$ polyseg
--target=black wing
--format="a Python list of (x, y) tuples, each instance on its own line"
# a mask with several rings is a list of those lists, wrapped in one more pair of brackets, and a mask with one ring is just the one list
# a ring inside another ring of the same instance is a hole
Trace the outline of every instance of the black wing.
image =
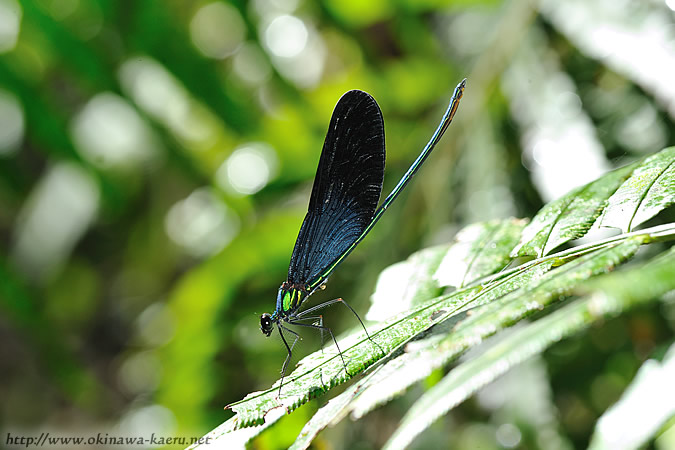
[(308, 211), (300, 230), (292, 255), (287, 280), (293, 283), (313, 284), (324, 274), (325, 270), (336, 262), (361, 235), (370, 222), (377, 206), (382, 188), (385, 160), (384, 126), (381, 112), (375, 100), (363, 91), (353, 90), (344, 94), (335, 107), (326, 136), (311, 195)]

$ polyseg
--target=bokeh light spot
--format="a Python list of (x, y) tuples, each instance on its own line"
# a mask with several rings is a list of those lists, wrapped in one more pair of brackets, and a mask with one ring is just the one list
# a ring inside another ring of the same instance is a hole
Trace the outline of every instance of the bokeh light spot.
[(77, 11), (80, 4), (79, 0), (52, 0), (49, 6), (49, 12), (52, 17), (56, 20), (63, 20), (67, 18)]
[(15, 228), (16, 238), (12, 256), (15, 263), (30, 277), (39, 279), (49, 276), (62, 263), (93, 220), (98, 209), (99, 197), (98, 185), (86, 171), (76, 165), (68, 163), (61, 163), (49, 169), (32, 193), (20, 212)]
[(239, 221), (237, 216), (215, 195), (209, 189), (203, 188), (195, 191), (185, 199), (178, 202), (170, 209), (166, 217), (165, 224), (166, 232), (171, 239), (195, 257), (204, 257), (218, 252), (223, 248), (235, 237), (239, 230)]
[(657, 148), (661, 148), (667, 144), (667, 133), (662, 123), (659, 119), (658, 114), (653, 105), (648, 102), (644, 102), (638, 109), (617, 123), (615, 127), (615, 132), (618, 140), (624, 146), (636, 152), (650, 153)]
[(129, 393), (135, 395), (153, 391), (158, 385), (161, 373), (161, 364), (156, 354), (152, 351), (142, 351), (131, 355), (124, 360), (119, 369), (118, 376), (119, 381), (123, 388)]
[(316, 30), (312, 24), (290, 15), (280, 15), (273, 18), (266, 27), (261, 27), (262, 33), (260, 38), (274, 66), (282, 76), (301, 88), (309, 88), (315, 86), (320, 81), (326, 58), (326, 49), (322, 37)]
[(136, 325), (137, 333), (142, 343), (147, 346), (153, 347), (157, 347), (165, 345), (174, 337), (175, 331), (175, 317), (164, 303), (157, 302), (150, 305), (139, 315)]
[(294, 16), (288, 15), (280, 15), (273, 20), (267, 27), (265, 31), (265, 44), (274, 55), (281, 57), (291, 58), (297, 56), (305, 49), (308, 39), (308, 31), (303, 21)]
[(25, 129), (25, 124), (23, 110), (22, 106), (16, 96), (9, 92), (0, 89), (0, 125), (0, 153), (0, 157), (14, 154), (18, 149), (23, 137)]
[(215, 116), (204, 106), (193, 98), (188, 90), (161, 64), (155, 60), (146, 56), (138, 56), (129, 59), (123, 63), (119, 70), (119, 77), (124, 90), (141, 109), (168, 128), (181, 143), (191, 150), (202, 150), (214, 145), (223, 129)]
[(236, 149), (228, 159), (221, 165), (216, 174), (216, 181), (219, 186), (231, 192), (247, 195), (254, 194), (263, 188), (269, 181), (275, 172), (278, 164), (276, 154), (272, 148), (265, 144), (261, 143), (251, 143)]
[(241, 80), (250, 85), (257, 85), (262, 83), (270, 77), (271, 73), (271, 67), (265, 55), (255, 43), (246, 43), (240, 49), (233, 58), (233, 71)]
[(234, 53), (244, 40), (246, 30), (246, 26), (237, 9), (227, 3), (215, 2), (201, 7), (195, 14), (190, 23), (190, 33), (192, 41), (199, 51), (209, 58), (222, 59)]
[(506, 448), (513, 448), (517, 446), (521, 441), (522, 435), (519, 429), (513, 424), (507, 423), (499, 426), (496, 431), (496, 437), (499, 444)]
[(155, 158), (159, 152), (157, 140), (149, 127), (127, 101), (113, 93), (101, 93), (91, 99), (74, 119), (71, 125), (71, 133), (81, 155), (95, 165), (103, 168), (122, 167), (129, 167), (145, 161), (149, 161)]
[(22, 14), (21, 6), (14, 0), (0, 0), (0, 53), (11, 51), (16, 45), (20, 29), (20, 25)]
[(142, 436), (147, 434), (147, 430), (152, 430), (158, 436), (168, 436), (176, 429), (176, 422), (175, 417), (172, 411), (160, 405), (150, 405), (130, 410), (121, 420), (119, 426), (120, 431), (123, 435), (130, 436)]
[(143, 56), (128, 59), (122, 65), (119, 71), (121, 82), (123, 86), (138, 105), (145, 111), (157, 119), (166, 122), (170, 122), (181, 119), (186, 115), (189, 108), (187, 96), (182, 87), (168, 71), (160, 64), (154, 60)]

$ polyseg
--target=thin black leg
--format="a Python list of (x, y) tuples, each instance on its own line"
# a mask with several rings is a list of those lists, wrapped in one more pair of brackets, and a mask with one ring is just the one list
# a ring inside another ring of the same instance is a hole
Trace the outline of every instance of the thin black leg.
[[(283, 364), (282, 369), (278, 398), (282, 397), (281, 396), (281, 390), (285, 376), (285, 373), (292, 356), (292, 350), (300, 337), (297, 333), (283, 326), (279, 322), (278, 327), (279, 333), (287, 349), (288, 354)], [(287, 331), (295, 335), (295, 339), (292, 344), (293, 345), (289, 346), (281, 330), (282, 328)]]
[(287, 323), (294, 325), (307, 327), (324, 330), (328, 331), (336, 346), (338, 350), (341, 360), (342, 360), (344, 369), (348, 376), (352, 376), (348, 370), (341, 351), (337, 342), (331, 329), (322, 325), (306, 324), (295, 321), (290, 321)]
[(296, 337), (295, 338), (292, 345), (290, 347), (291, 351), (292, 351), (298, 340), (302, 340), (302, 337), (296, 332), (280, 324), (278, 326), (288, 332), (294, 335)]
[(295, 319), (301, 319), (308, 314), (313, 312), (327, 307), (337, 303), (341, 303), (345, 305), (353, 314), (357, 319), (362, 327), (369, 341), (376, 346), (385, 354), (385, 352), (380, 345), (375, 342), (370, 336), (363, 322), (359, 316), (356, 312), (345, 300), (341, 298), (330, 300), (323, 303), (310, 308), (306, 310), (302, 311), (295, 316)]
[(319, 316), (310, 316), (297, 318), (296, 316), (295, 321), (316, 320), (318, 321), (318, 325), (323, 329), (320, 330), (321, 344), (321, 350), (323, 353), (323, 348), (325, 340), (324, 337), (323, 326), (324, 328), (323, 320), (323, 316), (321, 315), (317, 315)]

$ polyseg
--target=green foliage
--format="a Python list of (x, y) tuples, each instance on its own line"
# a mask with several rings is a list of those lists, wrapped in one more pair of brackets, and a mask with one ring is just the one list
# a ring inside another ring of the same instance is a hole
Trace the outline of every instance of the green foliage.
[[(472, 225), (459, 233), (457, 241), (449, 246), (422, 250), (407, 260), (409, 286), (426, 295), (426, 299), (404, 292), (408, 309), (369, 327), (375, 346), (359, 331), (339, 340), (350, 375), (365, 371), (365, 375), (319, 410), (306, 424), (292, 448), (307, 448), (320, 431), (350, 414), (357, 419), (401, 394), (410, 386), (492, 336), (536, 313), (534, 318), (472, 358), (459, 363), (438, 383), (414, 403), (385, 447), (404, 448), (438, 418), (514, 366), (595, 323), (642, 304), (657, 301), (662, 295), (675, 289), (675, 253), (672, 249), (624, 270), (607, 274), (634, 256), (640, 247), (658, 241), (675, 239), (675, 224), (667, 224), (592, 242), (548, 255), (502, 271), (504, 256), (523, 254), (522, 248), (552, 248), (585, 235), (598, 217), (635, 217), (643, 202), (635, 201), (629, 206), (610, 200), (634, 187), (636, 177), (659, 193), (651, 196), (649, 188), (640, 190), (653, 215), (672, 204), (675, 194), (672, 183), (656, 183), (663, 171), (648, 171), (653, 166), (668, 167), (675, 163), (675, 152), (667, 149), (638, 163), (616, 170), (544, 207), (524, 230), (517, 220)], [(305, 357), (278, 390), (278, 384), (266, 391), (254, 393), (228, 406), (237, 414), (210, 435), (227, 446), (231, 439), (241, 439), (238, 428), (258, 425), (245, 436), (250, 439), (299, 405), (349, 379), (335, 350), (323, 350)], [(460, 274), (453, 273), (458, 290), (434, 298), (428, 286), (435, 279), (437, 288), (448, 284), (439, 282), (439, 271), (462, 269)], [(397, 305), (396, 291), (374, 297), (378, 301)], [(382, 277), (386, 280), (396, 265), (384, 271)], [(513, 250), (520, 232), (520, 251)], [(561, 302), (563, 306), (556, 309), (551, 306)]]
[(675, 153), (675, 147), (671, 147), (656, 155), (647, 159), (644, 163), (633, 172), (631, 176), (608, 200), (609, 204), (604, 213), (601, 222), (601, 226), (615, 227), (627, 232), (632, 230), (657, 214), (664, 208), (670, 206), (674, 200), (668, 193), (672, 191), (675, 183), (675, 165), (672, 158)]
[(513, 256), (523, 256), (540, 257), (546, 255), (555, 248), (571, 240), (583, 237), (603, 210), (608, 198), (633, 170), (635, 166), (628, 166), (614, 171), (611, 176), (606, 176), (596, 182), (584, 186), (558, 199), (542, 208), (524, 230), (521, 242), (513, 251)]
[[(432, 0), (363, 1), (177, 0), (0, 0), (0, 404), (0, 420), (6, 432), (39, 435), (44, 431), (88, 437), (98, 431), (124, 435), (200, 437), (218, 425), (225, 442), (271, 449), (288, 447), (307, 424), (297, 445), (382, 449), (423, 394), (441, 382), (446, 395), (461, 401), (410, 442), (413, 448), (557, 448), (588, 448), (597, 421), (631, 384), (643, 362), (664, 356), (675, 334), (675, 304), (663, 286), (648, 265), (671, 246), (673, 163), (670, 155), (675, 136), (671, 2), (556, 1)], [(344, 297), (368, 323), (386, 354), (365, 339), (347, 308), (331, 307), (323, 318), (344, 344), (351, 383), (331, 344), (318, 353), (320, 338), (308, 330), (297, 344), (279, 400), (276, 382), (286, 352), (281, 341), (260, 335), (259, 314), (271, 311), (302, 220), (330, 116), (337, 99), (350, 88), (369, 91), (382, 106), (388, 152), (383, 194), (389, 192), (432, 133), (457, 82), (467, 77), (467, 90), (452, 127), (402, 195), (311, 303)], [(584, 319), (583, 326), (559, 312), (614, 288), (619, 299), (601, 319)], [(520, 346), (516, 332), (551, 316), (560, 318), (530, 349)], [(502, 339), (514, 345), (493, 350), (523, 364), (480, 362), (479, 353)], [(672, 421), (642, 434), (661, 450), (675, 432)], [(638, 244), (630, 239), (648, 239), (602, 286), (603, 270), (626, 257), (613, 254)], [(222, 408), (254, 391), (260, 395), (238, 404), (239, 414)], [(567, 338), (555, 343), (553, 330), (568, 323)], [(610, 237), (601, 225), (619, 226), (624, 234)]]

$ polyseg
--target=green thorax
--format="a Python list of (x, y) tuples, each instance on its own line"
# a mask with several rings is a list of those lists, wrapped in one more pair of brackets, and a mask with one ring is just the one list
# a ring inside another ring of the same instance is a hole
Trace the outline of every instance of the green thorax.
[(292, 285), (288, 282), (284, 282), (279, 289), (277, 299), (276, 309), (275, 313), (283, 317), (287, 316), (298, 309), (302, 303), (307, 297), (309, 292), (306, 286), (302, 285)]

